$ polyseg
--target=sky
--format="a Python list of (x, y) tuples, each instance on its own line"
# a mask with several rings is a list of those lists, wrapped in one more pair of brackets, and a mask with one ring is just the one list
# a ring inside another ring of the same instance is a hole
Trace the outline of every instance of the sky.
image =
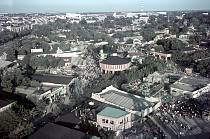
[(149, 11), (161, 11), (182, 10), (210, 10), (210, 0), (0, 0), (0, 12), (12, 12), (16, 13), (29, 12), (107, 12), (128, 11), (138, 11), (142, 10)]

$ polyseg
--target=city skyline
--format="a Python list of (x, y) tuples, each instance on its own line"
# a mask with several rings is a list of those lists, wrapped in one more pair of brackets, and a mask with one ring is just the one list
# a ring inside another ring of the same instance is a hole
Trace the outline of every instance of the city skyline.
[(85, 12), (108, 12), (129, 11), (142, 11), (140, 10), (149, 11), (166, 11), (187, 10), (209, 10), (210, 4), (210, 0), (204, 0), (201, 2), (197, 0), (184, 0), (186, 1), (178, 0), (170, 0), (172, 1), (164, 0), (132, 0), (132, 2), (128, 0), (114, 0), (116, 1), (110, 0), (102, 1), (92, 0), (86, 1), (88, 0), (80, 0), (76, 1), (70, 0), (47, 0), (43, 1), (39, 0), (34, 1), (30, 0), (1, 0), (0, 7), (0, 12), (16, 13), (33, 12), (76, 12), (80, 13)]

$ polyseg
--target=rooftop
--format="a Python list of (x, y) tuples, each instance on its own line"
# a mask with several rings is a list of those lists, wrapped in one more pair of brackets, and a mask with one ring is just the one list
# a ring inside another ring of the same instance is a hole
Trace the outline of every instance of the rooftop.
[(54, 87), (42, 86), (41, 88), (35, 87), (20, 86), (16, 87), (16, 93), (19, 93), (27, 95), (31, 94), (35, 94), (40, 95), (50, 90), (54, 91), (54, 90), (58, 89), (58, 87)]
[(16, 88), (15, 92), (17, 93), (26, 94), (24, 95), (32, 94), (38, 89), (34, 87), (33, 87), (20, 86), (16, 87)]
[(179, 81), (182, 83), (188, 84), (193, 86), (204, 85), (208, 85), (206, 84), (210, 83), (210, 81), (209, 80), (205, 78), (191, 77), (185, 77), (187, 78), (183, 78)]
[(128, 59), (119, 57), (117, 56), (111, 56), (106, 59), (100, 62), (100, 63), (104, 64), (113, 65), (119, 65), (131, 63), (130, 62)]
[(29, 137), (29, 139), (81, 139), (85, 138), (86, 134), (80, 131), (79, 131), (72, 129), (66, 127), (51, 123), (48, 124), (43, 127), (44, 128), (39, 129), (36, 133)]
[(132, 111), (138, 115), (140, 111), (141, 112), (145, 110), (145, 109), (153, 107), (155, 105), (161, 101), (157, 98), (151, 97), (145, 97), (145, 98), (135, 95), (128, 93), (124, 91), (120, 90), (116, 88), (111, 85), (112, 86), (107, 87), (99, 93), (93, 93), (91, 98), (95, 100), (99, 101), (103, 103), (110, 104), (108, 105), (114, 106), (118, 108), (120, 108), (128, 112)]
[(210, 81), (209, 80), (205, 78), (195, 77), (184, 77), (182, 78), (173, 84), (172, 83), (171, 87), (176, 88), (182, 90), (191, 92), (199, 89), (206, 86), (206, 85), (210, 83)]
[(119, 118), (128, 114), (127, 112), (120, 109), (118, 109), (110, 107), (106, 107), (106, 108), (102, 110), (102, 111), (97, 114), (99, 115), (109, 117), (115, 118)]
[(33, 75), (32, 78), (32, 79), (40, 82), (44, 82), (58, 84), (66, 84), (66, 85), (70, 83), (73, 78), (72, 76), (67, 76), (69, 77), (65, 76), (61, 76), (49, 75), (41, 75), (35, 74), (37, 75)]
[(71, 64), (74, 65), (78, 66), (85, 65), (86, 65), (86, 60), (81, 57), (72, 57), (71, 60)]
[(188, 85), (186, 84), (182, 84), (179, 82), (175, 83), (170, 86), (173, 88), (181, 89), (180, 90), (192, 92), (198, 89), (197, 87)]
[(5, 61), (0, 59), (0, 69), (4, 68), (10, 65), (11, 64), (13, 63), (9, 61)]
[(101, 95), (100, 96), (105, 99), (105, 100), (110, 102), (114, 104), (116, 104), (125, 108), (132, 110), (140, 111), (152, 106), (152, 104), (148, 101), (144, 99), (139, 97), (140, 98), (138, 98), (131, 94), (123, 94), (114, 90), (111, 90)]

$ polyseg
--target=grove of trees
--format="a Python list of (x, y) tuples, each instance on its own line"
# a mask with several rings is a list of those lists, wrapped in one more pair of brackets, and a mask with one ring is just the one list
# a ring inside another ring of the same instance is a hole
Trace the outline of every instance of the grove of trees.
[(33, 56), (30, 61), (30, 64), (34, 69), (39, 68), (45, 69), (52, 68), (63, 67), (64, 65), (64, 60), (61, 58), (57, 58), (53, 56), (49, 55), (45, 56), (43, 56), (37, 57), (38, 56)]

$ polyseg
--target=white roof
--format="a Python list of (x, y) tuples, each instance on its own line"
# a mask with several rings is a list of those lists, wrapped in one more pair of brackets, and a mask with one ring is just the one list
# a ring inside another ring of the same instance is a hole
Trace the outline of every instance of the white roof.
[(0, 59), (0, 69), (4, 68), (10, 65), (11, 64), (13, 63), (9, 61), (5, 61)]

